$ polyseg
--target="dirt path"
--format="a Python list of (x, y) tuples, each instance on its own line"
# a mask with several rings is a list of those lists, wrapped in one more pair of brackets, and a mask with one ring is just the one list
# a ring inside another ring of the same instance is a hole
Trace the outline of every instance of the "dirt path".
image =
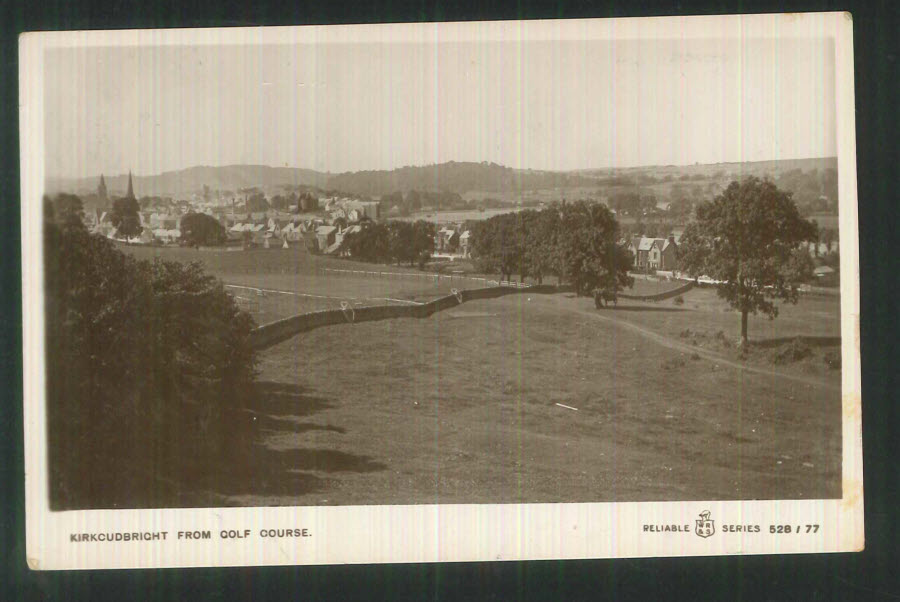
[(701, 357), (740, 370), (771, 377), (785, 379), (809, 385), (840, 391), (840, 387), (823, 381), (819, 379), (786, 373), (746, 364), (732, 360), (720, 354), (696, 347), (658, 333), (650, 329), (622, 319), (615, 319), (615, 310), (593, 311), (572, 306), (568, 298), (558, 295), (536, 295), (532, 298), (544, 304), (552, 304), (558, 309), (587, 316), (597, 320), (608, 322), (620, 327), (637, 333), (658, 344), (677, 351), (692, 353), (696, 353)]

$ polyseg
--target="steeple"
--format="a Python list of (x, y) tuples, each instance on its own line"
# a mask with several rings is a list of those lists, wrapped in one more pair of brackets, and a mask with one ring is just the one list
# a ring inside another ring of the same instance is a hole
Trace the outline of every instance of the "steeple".
[(128, 179), (127, 192), (125, 198), (130, 199), (135, 199), (133, 188), (132, 175), (129, 169)]
[(104, 200), (108, 199), (108, 193), (103, 174), (101, 174), (97, 192), (98, 197)]

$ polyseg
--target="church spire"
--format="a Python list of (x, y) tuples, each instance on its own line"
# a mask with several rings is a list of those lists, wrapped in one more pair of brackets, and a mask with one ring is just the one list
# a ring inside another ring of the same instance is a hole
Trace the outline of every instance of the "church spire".
[(104, 200), (108, 199), (108, 195), (107, 188), (105, 182), (104, 176), (105, 175), (101, 174), (97, 192), (98, 197)]
[(132, 174), (129, 169), (128, 180), (126, 198), (131, 199), (135, 199), (133, 188), (132, 178)]

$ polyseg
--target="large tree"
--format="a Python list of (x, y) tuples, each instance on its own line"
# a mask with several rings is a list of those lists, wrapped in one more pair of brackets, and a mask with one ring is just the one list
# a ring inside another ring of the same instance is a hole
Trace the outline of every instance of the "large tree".
[(632, 285), (633, 281), (628, 275), (628, 252), (616, 242), (620, 239), (619, 225), (610, 210), (601, 204), (578, 201), (560, 206), (561, 219), (558, 246), (561, 265), (561, 275), (571, 282), (578, 294), (589, 294), (598, 287), (616, 291)]
[(49, 210), (52, 214), (51, 218), (58, 224), (62, 226), (79, 227), (83, 224), (84, 208), (82, 200), (76, 195), (61, 193), (52, 198), (45, 197), (44, 201), (45, 205), (45, 210)]
[(240, 439), (245, 435), (242, 406), (255, 378), (255, 355), (247, 337), (254, 325), (251, 316), (239, 310), (221, 282), (204, 272), (200, 264), (138, 260), (117, 250), (110, 240), (89, 234), (83, 227), (61, 227), (52, 221), (45, 223), (45, 299), (48, 442), (51, 505), (55, 508), (112, 507), (116, 504), (139, 503), (153, 505), (165, 486), (189, 474), (189, 465), (205, 455), (207, 462), (227, 462), (230, 451), (243, 449)]
[(761, 312), (771, 319), (778, 316), (775, 299), (795, 304), (798, 299), (798, 284), (806, 277), (809, 264), (796, 261), (795, 251), (799, 245), (816, 237), (816, 224), (802, 218), (790, 194), (779, 189), (771, 181), (750, 177), (740, 182), (733, 182), (714, 200), (697, 205), (695, 220), (686, 227), (679, 248), (681, 269), (695, 276), (705, 275), (718, 281), (718, 295), (741, 313), (741, 339), (746, 344), (748, 315)]
[(525, 237), (525, 242), (521, 264), (521, 269), (524, 275), (535, 280), (541, 285), (544, 277), (553, 273), (558, 273), (558, 263), (557, 243), (560, 231), (560, 212), (554, 208), (541, 211), (528, 210), (520, 212), (520, 227), (524, 229)]
[(182, 217), (181, 222), (181, 238), (182, 242), (188, 245), (202, 245), (207, 246), (218, 245), (224, 242), (227, 238), (225, 228), (214, 218), (208, 215), (200, 213), (190, 213)]
[(110, 221), (117, 229), (119, 235), (128, 238), (136, 237), (141, 234), (142, 230), (139, 213), (140, 209), (139, 202), (135, 199), (126, 197), (117, 199), (113, 203), (113, 207), (110, 216)]
[(256, 192), (249, 196), (246, 201), (246, 211), (257, 213), (264, 212), (270, 209), (270, 205), (265, 196), (260, 192)]

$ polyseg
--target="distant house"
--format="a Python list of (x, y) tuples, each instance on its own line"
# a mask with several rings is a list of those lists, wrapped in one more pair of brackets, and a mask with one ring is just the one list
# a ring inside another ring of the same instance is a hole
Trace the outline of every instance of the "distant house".
[(450, 228), (444, 227), (435, 234), (435, 251), (441, 253), (455, 251), (459, 240), (459, 234), (454, 229)]
[(153, 236), (158, 240), (164, 243), (173, 243), (178, 241), (182, 235), (179, 229), (175, 229), (158, 228), (152, 231)]
[(353, 201), (346, 206), (350, 210), (356, 210), (359, 214), (359, 219), (366, 217), (376, 221), (379, 217), (379, 202), (373, 201)]
[(678, 256), (678, 246), (673, 235), (666, 238), (651, 238), (634, 236), (629, 247), (634, 257), (633, 262), (634, 268), (638, 270), (658, 270), (667, 271), (676, 269)]
[(300, 223), (291, 222), (284, 226), (281, 230), (282, 237), (289, 241), (300, 241), (303, 237), (303, 229)]
[(332, 245), (334, 244), (337, 231), (337, 227), (333, 226), (319, 226), (315, 231), (318, 244), (318, 251), (324, 251)]
[(470, 243), (471, 237), (471, 233), (468, 229), (460, 235), (459, 244), (459, 251), (462, 257), (466, 258), (470, 257), (471, 252)]

